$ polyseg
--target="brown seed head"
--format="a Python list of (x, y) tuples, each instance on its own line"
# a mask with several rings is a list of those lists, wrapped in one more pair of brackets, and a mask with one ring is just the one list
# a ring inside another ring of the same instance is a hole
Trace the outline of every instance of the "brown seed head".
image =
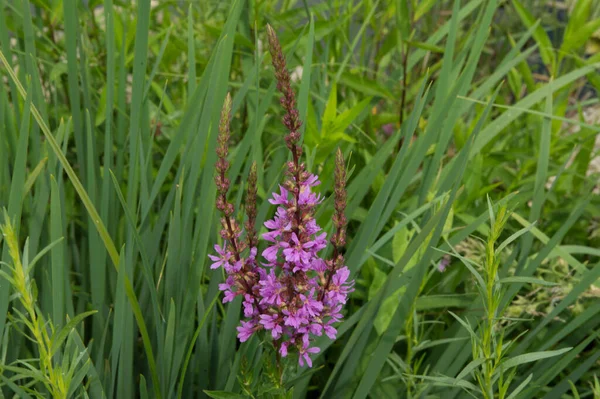
[(258, 240), (255, 225), (257, 210), (256, 198), (257, 194), (257, 167), (255, 161), (251, 166), (248, 178), (248, 184), (246, 200), (246, 210), (247, 220), (245, 225), (247, 234), (247, 243), (250, 248), (257, 246)]
[(295, 94), (291, 86), (291, 81), (289, 72), (286, 66), (286, 60), (279, 41), (275, 32), (270, 25), (267, 25), (267, 34), (269, 45), (269, 49), (271, 56), (277, 82), (277, 87), (281, 94), (280, 103), (286, 112), (282, 120), (289, 132), (285, 139), (288, 147), (293, 151), (297, 151), (297, 145), (300, 139), (300, 131), (301, 123), (296, 105)]

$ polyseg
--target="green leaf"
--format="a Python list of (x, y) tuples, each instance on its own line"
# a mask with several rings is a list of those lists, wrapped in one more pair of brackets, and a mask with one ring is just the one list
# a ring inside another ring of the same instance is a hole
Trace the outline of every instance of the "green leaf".
[(433, 382), (434, 385), (440, 386), (455, 387), (459, 387), (471, 390), (475, 392), (480, 392), (479, 388), (470, 382), (467, 381), (449, 377), (437, 377), (420, 375), (416, 375), (417, 378)]
[(366, 95), (384, 98), (392, 100), (395, 99), (394, 95), (385, 87), (376, 81), (371, 79), (348, 72), (344, 72), (337, 82), (342, 84), (358, 91)]
[(392, 244), (392, 259), (394, 264), (398, 262), (404, 253), (409, 243), (410, 233), (408, 229), (401, 229), (395, 233), (393, 237)]
[[(315, 30), (314, 16), (311, 13), (310, 19), (310, 23), (308, 36), (306, 44), (306, 53), (302, 71), (302, 80), (298, 96), (298, 107), (300, 118), (300, 120), (305, 121), (308, 111), (308, 104), (310, 100), (309, 94), (310, 90), (312, 70), (312, 57), (314, 44)], [(306, 124), (301, 125), (301, 132), (303, 135), (306, 128)]]
[(486, 358), (478, 358), (480, 359), (475, 359), (470, 362), (457, 376), (456, 378), (457, 380), (461, 380), (468, 376), (471, 372), (486, 362)]
[(61, 76), (68, 73), (68, 68), (67, 63), (61, 62), (60, 62), (53, 65), (50, 71), (49, 80), (55, 83), (55, 84), (59, 82), (60, 82)]
[(503, 278), (498, 281), (500, 284), (519, 283), (525, 283), (537, 285), (548, 286), (555, 286), (559, 284), (557, 283), (549, 282), (544, 280), (528, 277), (512, 276), (514, 277), (509, 277)]
[(420, 351), (441, 345), (443, 345), (454, 342), (463, 341), (468, 339), (468, 337), (458, 337), (456, 338), (446, 338), (432, 341), (428, 340), (422, 342), (418, 345), (413, 348), (414, 352)]
[(502, 370), (507, 370), (513, 367), (516, 367), (522, 364), (529, 363), (548, 358), (559, 356), (571, 350), (572, 346), (567, 348), (559, 349), (560, 350), (535, 352), (529, 353), (508, 358), (501, 363)]
[(331, 128), (336, 118), (337, 110), (337, 84), (334, 82), (331, 86), (327, 103), (325, 109), (322, 122), (322, 135)]
[(332, 122), (331, 130), (335, 132), (341, 132), (345, 131), (366, 108), (371, 102), (371, 97), (367, 97), (351, 108), (342, 112), (342, 113), (336, 116)]
[[(400, 39), (397, 43), (401, 43), (404, 40), (408, 39), (410, 32), (411, 21), (410, 17), (409, 6), (409, 0), (396, 0), (396, 20), (398, 32)], [(414, 20), (417, 20), (416, 16)]]
[(444, 54), (444, 48), (439, 46), (432, 45), (425, 42), (411, 41), (405, 41), (406, 44), (413, 47), (418, 48), (440, 54)]
[[(555, 68), (554, 67), (555, 63), (552, 43), (542, 25), (540, 25), (534, 30), (533, 36), (539, 47), (542, 59), (552, 74)], [(517, 0), (512, 0), (516, 11), (526, 27), (529, 28), (533, 26), (536, 22), (532, 14)]]
[(578, 26), (571, 31), (567, 30), (560, 49), (561, 53), (561, 58), (566, 53), (576, 50), (580, 49), (590, 38), (590, 37), (600, 29), (600, 17), (594, 20), (583, 24)]
[(506, 399), (515, 399), (520, 392), (525, 388), (526, 388), (533, 377), (533, 374), (529, 374), (529, 375), (520, 385), (516, 387)]
[(416, 301), (416, 309), (420, 311), (435, 309), (456, 307), (461, 308), (467, 307), (472, 304), (472, 303), (475, 298), (475, 294), (455, 294), (451, 295), (429, 295), (419, 296)]
[(471, 337), (477, 342), (481, 342), (479, 337), (474, 331), (468, 321), (464, 320), (457, 315), (450, 311), (448, 311), (468, 332)]
[(40, 174), (43, 170), (45, 166), (48, 159), (47, 157), (44, 157), (38, 164), (32, 172), (28, 176), (24, 186), (23, 196), (23, 200), (28, 195), (30, 191)]
[(63, 327), (51, 337), (51, 350), (50, 352), (52, 357), (56, 353), (64, 341), (68, 336), (73, 329), (84, 319), (89, 316), (98, 312), (95, 309), (94, 311), (90, 311), (79, 314), (72, 319)]
[(501, 243), (496, 250), (496, 255), (500, 254), (502, 250), (524, 234), (528, 232), (535, 226), (535, 222), (534, 222), (514, 233)]
[(564, 32), (563, 39), (560, 50), (560, 58), (564, 57), (566, 53), (584, 44), (595, 31), (596, 30), (590, 30), (590, 24), (597, 23), (600, 19), (588, 22), (588, 19), (591, 14), (591, 7), (594, 0), (578, 0), (575, 3), (568, 19), (567, 25)]
[(369, 25), (376, 11), (381, 0), (376, 0), (371, 6), (368, 14), (364, 18), (362, 23), (349, 48), (346, 50), (344, 59), (342, 61), (333, 80), (334, 84), (339, 82), (341, 77), (349, 62), (354, 53), (354, 51), (360, 40), (363, 36), (366, 29)]
[(418, 21), (419, 19), (429, 12), (432, 7), (436, 4), (437, 0), (425, 0), (418, 2), (414, 15), (414, 22)]
[(207, 309), (205, 311), (203, 317), (195, 331), (193, 336), (190, 342), (190, 345), (186, 354), (179, 380), (178, 393), (177, 398), (181, 399), (182, 397), (183, 390), (185, 378), (189, 363), (192, 357), (194, 347), (195, 347), (198, 337), (202, 331), (207, 319), (218, 300), (220, 296), (219, 292), (214, 298)]
[(225, 391), (212, 391), (204, 390), (203, 392), (209, 396), (210, 397), (216, 399), (243, 399), (247, 398), (247, 396)]

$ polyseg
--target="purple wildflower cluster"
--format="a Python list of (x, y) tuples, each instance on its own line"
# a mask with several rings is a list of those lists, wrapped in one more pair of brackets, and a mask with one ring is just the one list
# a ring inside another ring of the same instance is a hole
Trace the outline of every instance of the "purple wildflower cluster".
[(311, 354), (318, 353), (320, 349), (310, 345), (316, 336), (326, 335), (334, 340), (338, 331), (332, 326), (342, 319), (341, 310), (353, 288), (353, 281), (349, 281), (350, 271), (345, 265), (341, 251), (345, 243), (345, 230), (346, 220), (344, 213), (346, 202), (345, 182), (346, 178), (344, 161), (340, 149), (336, 154), (334, 232), (330, 241), (333, 247), (333, 256), (326, 258), (319, 254), (327, 247), (327, 235), (317, 223), (314, 217), (316, 207), (323, 202), (323, 197), (312, 190), (320, 184), (319, 177), (308, 172), (300, 159), (302, 152), (299, 129), (301, 124), (295, 104), (295, 99), (282, 51), (274, 31), (268, 26), (268, 37), (279, 90), (282, 94), (281, 104), (286, 112), (283, 122), (289, 132), (285, 141), (292, 154), (292, 159), (287, 165), (287, 177), (268, 201), (277, 207), (274, 218), (264, 223), (268, 231), (261, 236), (269, 245), (261, 252), (261, 260), (257, 259), (257, 237), (254, 225), (256, 214), (256, 168), (253, 164), (248, 181), (248, 191), (246, 199), (246, 212), (247, 216), (245, 241), (241, 239), (242, 229), (232, 218), (233, 207), (226, 199), (229, 182), (226, 177), (229, 130), (231, 99), (227, 97), (223, 110), (217, 149), (217, 208), (223, 212), (221, 235), (225, 242), (223, 246), (215, 245), (216, 255), (210, 255), (212, 269), (223, 267), (227, 275), (226, 281), (218, 287), (224, 292), (224, 303), (242, 295), (245, 319), (238, 328), (238, 338), (243, 342), (262, 329), (270, 335), (280, 356), (285, 357), (294, 348), (299, 352), (299, 365), (312, 367)]

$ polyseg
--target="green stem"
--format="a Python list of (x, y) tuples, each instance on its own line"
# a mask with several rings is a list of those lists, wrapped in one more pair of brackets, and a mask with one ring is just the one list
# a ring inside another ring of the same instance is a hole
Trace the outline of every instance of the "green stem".
[(494, 290), (495, 270), (494, 266), (495, 262), (494, 253), (494, 244), (495, 240), (491, 239), (488, 243), (487, 248), (487, 262), (486, 266), (487, 272), (486, 290), (487, 312), (488, 310), (486, 327), (484, 333), (484, 355), (486, 360), (485, 375), (485, 380), (484, 395), (488, 398), (489, 393), (493, 392), (492, 382), (493, 366), (492, 352), (493, 348), (493, 334), (495, 314), (496, 308), (494, 298)]

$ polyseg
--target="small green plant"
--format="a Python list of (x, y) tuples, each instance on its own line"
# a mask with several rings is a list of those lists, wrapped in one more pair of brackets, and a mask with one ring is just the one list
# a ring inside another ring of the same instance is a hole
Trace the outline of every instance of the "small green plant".
[(34, 358), (17, 362), (12, 365), (0, 365), (0, 373), (11, 372), (13, 376), (3, 379), (3, 385), (15, 386), (14, 382), (23, 379), (28, 380), (17, 392), (26, 392), (42, 398), (47, 396), (43, 393), (47, 392), (54, 398), (68, 398), (78, 389), (90, 366), (86, 350), (81, 351), (75, 342), (80, 341), (73, 334), (76, 326), (86, 317), (97, 312), (93, 311), (80, 314), (69, 321), (61, 328), (53, 324), (51, 320), (46, 320), (37, 305), (37, 286), (31, 276), (37, 261), (49, 250), (50, 246), (44, 249), (30, 261), (28, 255), (29, 246), (26, 241), (22, 257), (17, 234), (5, 209), (4, 214), (4, 222), (0, 227), (2, 238), (8, 249), (11, 262), (6, 264), (11, 273), (0, 270), (0, 276), (10, 283), (14, 290), (12, 301), (17, 301), (21, 306), (13, 305), (13, 312), (9, 317), (14, 328), (33, 343), (36, 351)]
[[(544, 281), (532, 278), (515, 276), (511, 277), (501, 277), (501, 252), (513, 242), (533, 228), (531, 224), (514, 233), (499, 244), (499, 240), (511, 213), (505, 205), (499, 206), (496, 212), (488, 196), (488, 208), (490, 224), (487, 235), (484, 241), (485, 254), (481, 262), (477, 262), (472, 258), (466, 258), (453, 249), (453, 255), (460, 259), (474, 277), (475, 283), (484, 311), (482, 320), (477, 323), (477, 328), (473, 328), (469, 321), (449, 312), (468, 332), (471, 339), (472, 361), (454, 378), (443, 378), (429, 377), (436, 383), (456, 385), (475, 397), (481, 396), (486, 399), (495, 399), (514, 398), (525, 389), (534, 374), (531, 374), (509, 393), (513, 381), (516, 375), (516, 367), (523, 364), (563, 354), (573, 348), (563, 348), (558, 350), (527, 353), (509, 357), (510, 351), (517, 341), (521, 334), (512, 339), (506, 339), (506, 331), (511, 327), (505, 323), (519, 322), (519, 319), (504, 317), (506, 306), (504, 302), (508, 291), (507, 287), (514, 283), (523, 283), (552, 285)], [(472, 376), (478, 385), (475, 385), (467, 380)]]

